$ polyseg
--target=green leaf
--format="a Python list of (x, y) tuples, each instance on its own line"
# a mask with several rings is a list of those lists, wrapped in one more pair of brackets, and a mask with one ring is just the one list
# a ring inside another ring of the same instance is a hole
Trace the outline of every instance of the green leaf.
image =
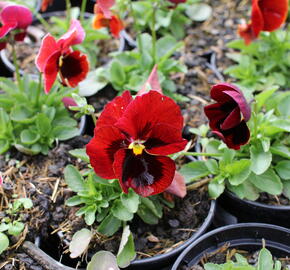
[(10, 114), (11, 119), (16, 122), (25, 123), (30, 123), (34, 121), (35, 116), (33, 116), (33, 113), (27, 108), (23, 106), (15, 106), (17, 107), (13, 107)]
[(79, 95), (84, 96), (91, 96), (95, 94), (102, 89), (108, 84), (108, 80), (107, 79), (104, 75), (105, 71), (105, 67), (101, 67), (89, 72), (85, 80), (81, 81), (79, 84)]
[(123, 221), (128, 221), (132, 219), (134, 215), (132, 214), (134, 213), (129, 212), (127, 208), (124, 206), (120, 200), (115, 200), (113, 205), (111, 209), (112, 214), (117, 218)]
[(27, 129), (26, 129), (21, 132), (20, 137), (22, 143), (30, 145), (35, 143), (40, 139), (40, 135), (38, 133), (32, 132), (31, 130)]
[(24, 228), (24, 224), (23, 223), (18, 221), (14, 221), (14, 222), (9, 224), (8, 234), (15, 236), (18, 236), (22, 232)]
[(129, 189), (129, 190), (128, 194), (124, 193), (121, 194), (121, 201), (124, 207), (126, 207), (128, 211), (132, 213), (136, 213), (138, 209), (139, 204), (140, 202), (138, 194), (137, 194), (132, 190), (134, 189)]
[(207, 168), (207, 163), (204, 161), (196, 161), (185, 164), (184, 167), (183, 165), (179, 172), (184, 176), (186, 184), (187, 183), (189, 183), (193, 181), (193, 180), (197, 180), (202, 178), (210, 174), (211, 173), (208, 167)]
[(20, 198), (15, 201), (18, 202), (22, 205), (23, 205), (24, 209), (29, 209), (33, 207), (33, 203), (31, 199), (29, 198)]
[(266, 152), (264, 152), (264, 150), (261, 144), (257, 145), (253, 145), (250, 147), (251, 163), (251, 169), (255, 174), (259, 175), (263, 173), (270, 167), (272, 160), (272, 154), (270, 151)]
[(290, 201), (290, 181), (283, 181), (283, 192), (284, 196), (288, 198)]
[(283, 157), (286, 158), (290, 159), (290, 153), (289, 148), (284, 145), (280, 145), (279, 144), (272, 146), (270, 149), (272, 153)]
[(0, 232), (0, 256), (9, 246), (9, 240), (8, 238), (4, 233)]
[(70, 127), (58, 126), (53, 129), (54, 136), (58, 139), (61, 140), (61, 141), (70, 139), (79, 135), (80, 133), (79, 129), (75, 127)]
[(68, 199), (65, 203), (67, 206), (75, 206), (83, 203), (83, 200), (80, 196), (76, 195)]
[(75, 192), (81, 192), (86, 190), (86, 188), (85, 183), (83, 178), (79, 172), (74, 166), (70, 165), (68, 165), (64, 170), (64, 175), (65, 181), (70, 188)]
[(206, 166), (211, 174), (217, 174), (219, 173), (219, 169), (218, 162), (214, 159), (208, 159), (205, 163)]
[(110, 77), (112, 82), (118, 85), (121, 85), (125, 83), (126, 79), (126, 75), (124, 70), (122, 66), (119, 61), (115, 60), (111, 62), (110, 69)]
[(252, 200), (254, 201), (258, 199), (259, 197), (259, 190), (249, 181), (247, 180), (242, 183), (242, 184), (235, 186), (228, 184), (227, 187), (230, 191), (236, 194), (239, 198), (244, 199)]
[(281, 100), (278, 105), (278, 109), (282, 116), (289, 117), (290, 115), (290, 95), (286, 97)]
[(105, 251), (99, 251), (93, 256), (91, 260), (87, 266), (86, 270), (120, 270), (117, 264), (117, 262), (116, 258), (111, 252)]
[(268, 169), (267, 171), (260, 175), (255, 175), (253, 172), (250, 176), (249, 179), (253, 185), (254, 185), (262, 191), (274, 195), (280, 195), (282, 192), (283, 187), (282, 183), (280, 179), (272, 169)]
[(290, 180), (290, 161), (284, 160), (279, 162), (278, 162), (276, 166), (275, 165), (275, 169), (279, 176), (284, 180)]
[(115, 232), (117, 232), (121, 225), (121, 220), (113, 216), (113, 214), (109, 214), (101, 223), (98, 227), (98, 232), (100, 232), (100, 233), (108, 236), (112, 236)]
[(208, 188), (209, 196), (214, 199), (217, 199), (223, 192), (225, 188), (225, 187), (224, 183), (218, 183), (214, 181), (211, 181), (208, 186)]
[(273, 88), (266, 90), (262, 92), (255, 96), (255, 99), (257, 103), (258, 109), (257, 107), (258, 112), (264, 104), (265, 106), (266, 101), (273, 95), (276, 90), (278, 90), (278, 87), (273, 87)]
[(197, 4), (193, 4), (187, 7), (186, 12), (187, 16), (191, 18), (194, 21), (204, 21), (210, 18), (212, 14), (212, 9), (208, 4), (202, 3), (195, 3)]
[(162, 208), (158, 207), (157, 201), (154, 201), (154, 203), (151, 199), (143, 197), (140, 197), (142, 205), (146, 206), (154, 215), (160, 218), (162, 217)]
[(49, 118), (43, 113), (39, 113), (36, 118), (36, 123), (37, 129), (39, 133), (41, 136), (45, 136), (48, 135), (51, 129), (51, 122)]
[(183, 46), (183, 43), (179, 42), (177, 42), (175, 38), (172, 36), (168, 35), (159, 39), (156, 43), (156, 47), (157, 53), (156, 51), (157, 57), (158, 60), (162, 59), (162, 61), (166, 60), (167, 59), (179, 48)]
[(242, 160), (235, 161), (230, 164), (227, 164), (224, 169), (225, 172), (229, 174), (228, 181), (229, 181), (231, 185), (238, 185), (245, 181), (247, 179), (251, 172), (251, 161), (246, 159), (242, 159)]
[(96, 217), (96, 213), (97, 209), (96, 205), (92, 205), (88, 207), (87, 208), (85, 212), (85, 218), (84, 218), (87, 225), (91, 226), (94, 222)]
[(0, 232), (3, 232), (9, 229), (9, 225), (5, 223), (1, 223), (0, 226)]
[(85, 162), (89, 163), (90, 162), (89, 157), (86, 153), (86, 149), (84, 148), (77, 148), (79, 149), (74, 149), (69, 151), (70, 154), (75, 157), (80, 159)]
[(72, 258), (76, 258), (82, 255), (88, 248), (88, 247), (93, 235), (91, 231), (85, 228), (83, 228), (75, 233), (73, 236), (71, 241), (69, 245), (70, 257)]
[(258, 261), (258, 265), (257, 270), (273, 270), (273, 262), (271, 253), (266, 248), (262, 248), (259, 254)]
[(136, 256), (135, 248), (134, 243), (133, 236), (130, 230), (128, 225), (124, 227), (120, 244), (117, 256), (117, 262), (119, 267), (124, 268), (128, 266), (129, 266), (130, 263)]

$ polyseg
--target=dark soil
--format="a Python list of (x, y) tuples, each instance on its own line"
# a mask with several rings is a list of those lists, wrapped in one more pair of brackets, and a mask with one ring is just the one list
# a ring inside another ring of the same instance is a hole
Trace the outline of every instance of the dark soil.
[[(184, 266), (179, 269), (180, 270), (205, 270), (204, 267), (205, 263), (223, 264), (227, 262), (229, 260), (236, 261), (235, 256), (237, 253), (241, 255), (246, 258), (247, 258), (249, 264), (254, 266), (257, 265), (259, 253), (259, 251), (250, 251), (233, 249), (229, 249), (229, 245), (226, 245), (212, 253), (206, 254), (203, 257), (198, 265), (195, 265), (190, 267)], [(274, 258), (274, 260), (280, 260), (283, 269), (290, 265), (290, 258)]]
[(266, 193), (261, 193), (259, 198), (258, 198), (257, 202), (263, 203), (268, 205), (281, 206), (289, 206), (290, 208), (290, 200), (286, 197), (283, 195), (276, 196)]

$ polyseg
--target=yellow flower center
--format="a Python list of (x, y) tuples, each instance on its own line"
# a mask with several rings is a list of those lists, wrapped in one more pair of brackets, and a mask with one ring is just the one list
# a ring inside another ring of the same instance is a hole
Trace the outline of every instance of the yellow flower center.
[(63, 63), (63, 59), (62, 55), (59, 59), (59, 63), (58, 64), (60, 68), (62, 67)]
[(135, 155), (139, 155), (142, 154), (143, 150), (144, 148), (145, 150), (145, 146), (142, 144), (138, 142), (132, 142), (129, 146), (128, 148), (133, 150), (133, 152)]

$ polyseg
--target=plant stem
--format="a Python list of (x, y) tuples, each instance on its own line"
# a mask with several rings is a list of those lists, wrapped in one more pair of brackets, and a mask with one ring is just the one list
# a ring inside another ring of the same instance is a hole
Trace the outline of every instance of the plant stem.
[(128, 1), (130, 2), (130, 9), (131, 17), (132, 17), (134, 21), (133, 22), (133, 26), (135, 26), (137, 31), (137, 36), (139, 36), (139, 28), (137, 23), (138, 21), (136, 14), (134, 10), (132, 0)]
[(80, 17), (80, 21), (83, 26), (84, 20), (86, 18), (84, 18), (87, 2), (87, 0), (82, 0), (81, 8)]
[(19, 89), (20, 91), (24, 90), (22, 88), (22, 84), (20, 75), (19, 68), (17, 60), (17, 57), (15, 48), (15, 44), (13, 42), (12, 44), (12, 49), (13, 61), (15, 68), (16, 79), (18, 84)]
[(256, 141), (258, 134), (258, 109), (257, 102), (254, 102), (253, 107), (254, 111), (253, 114), (254, 120), (253, 118), (254, 128), (254, 138)]
[(67, 20), (67, 26), (69, 29), (71, 18), (71, 9), (70, 11), (71, 7), (71, 3), (70, 0), (66, 0), (66, 6)]
[(40, 22), (43, 26), (47, 32), (49, 32), (50, 26), (47, 22), (42, 16), (41, 14), (37, 13), (34, 14), (35, 16)]
[[(222, 157), (223, 155), (223, 153), (212, 153), (196, 152), (179, 152), (180, 156), (196, 156), (213, 157)], [(241, 153), (237, 153), (236, 151), (236, 156), (241, 157), (248, 157), (248, 155)]]
[(194, 190), (210, 182), (211, 178), (207, 178), (205, 179), (204, 179), (194, 183), (187, 186), (186, 187), (187, 190)]
[(37, 87), (36, 99), (35, 103), (36, 107), (39, 105), (39, 101), (42, 85), (42, 74), (40, 71), (39, 75), (38, 88)]
[(91, 116), (94, 123), (96, 126), (97, 119), (94, 113), (91, 113)]
[(157, 3), (153, 5), (152, 22), (151, 28), (152, 38), (152, 51), (153, 65), (155, 65), (157, 60), (156, 57), (156, 31), (155, 27), (156, 23), (156, 17)]

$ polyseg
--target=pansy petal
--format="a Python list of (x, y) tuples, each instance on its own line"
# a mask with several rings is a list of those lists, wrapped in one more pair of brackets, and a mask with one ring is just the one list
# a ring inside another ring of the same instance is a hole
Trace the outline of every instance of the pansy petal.
[(148, 139), (151, 131), (155, 124), (160, 123), (167, 124), (177, 129), (182, 129), (183, 123), (183, 118), (179, 107), (172, 99), (165, 96), (161, 94), (156, 91), (151, 91), (147, 93), (136, 97), (128, 106), (122, 117), (115, 125), (135, 140), (144, 140)]
[(260, 32), (263, 31), (264, 27), (264, 17), (262, 13), (258, 2), (260, 2), (260, 0), (253, 0), (252, 5), (251, 25), (253, 35), (257, 38), (258, 37)]
[(76, 45), (82, 43), (85, 37), (85, 32), (79, 21), (75, 19), (74, 18), (71, 22), (71, 24), (69, 30), (58, 40), (57, 44), (60, 49), (64, 51), (65, 51), (71, 46)]
[(111, 18), (112, 14), (110, 10), (113, 5), (115, 4), (115, 0), (97, 0), (97, 4), (100, 9), (101, 9), (103, 13), (106, 18)]
[(86, 146), (86, 152), (90, 158), (90, 162), (96, 174), (103, 178), (107, 179), (111, 179), (116, 178), (113, 168), (114, 156), (117, 151), (122, 147), (127, 147), (124, 144), (124, 137), (118, 129), (114, 127), (110, 126), (106, 126), (96, 129), (95, 130), (95, 134), (92, 140)]
[(119, 38), (119, 34), (124, 28), (124, 27), (123, 23), (121, 19), (115, 15), (113, 15), (110, 20), (110, 30), (112, 34), (115, 38)]
[(46, 63), (51, 55), (52, 55), (57, 51), (57, 47), (55, 38), (49, 34), (47, 34), (42, 40), (41, 46), (35, 61), (36, 65), (40, 72), (44, 72), (45, 67)]
[(252, 28), (252, 24), (251, 23), (249, 24), (242, 24), (238, 25), (238, 34), (243, 38), (246, 45), (249, 45), (252, 41), (256, 39), (257, 37), (254, 33)]
[(146, 141), (144, 145), (145, 145), (146, 152), (153, 155), (169, 155), (184, 150), (185, 147), (187, 143), (187, 141), (181, 137), (181, 130), (179, 129), (173, 128), (173, 127), (166, 124), (156, 124), (152, 129), (152, 131), (150, 135), (150, 138)]
[(184, 177), (177, 171), (175, 171), (174, 179), (173, 180), (171, 184), (165, 191), (171, 194), (173, 194), (181, 198), (183, 198), (185, 197), (187, 193), (185, 181)]
[(97, 122), (97, 127), (100, 127), (108, 125), (113, 125), (123, 116), (124, 112), (129, 104), (131, 103), (133, 99), (129, 91), (125, 91), (122, 95), (115, 98), (112, 101), (106, 105), (104, 109)]
[(214, 85), (211, 89), (210, 94), (211, 98), (218, 102), (223, 103), (227, 102), (231, 100), (231, 97), (230, 97), (223, 92), (226, 91), (235, 91), (240, 92), (240, 91), (236, 86), (226, 83), (221, 83)]
[(224, 91), (224, 93), (232, 98), (238, 105), (240, 109), (241, 113), (242, 113), (245, 120), (246, 121), (248, 121), (250, 119), (251, 115), (251, 108), (247, 102), (244, 96), (240, 90), (238, 91)]
[(204, 111), (206, 115), (209, 120), (209, 124), (212, 129), (219, 129), (220, 125), (221, 122), (227, 117), (228, 113), (228, 111), (223, 109), (223, 104), (217, 103), (213, 104), (211, 104), (207, 106), (204, 107)]
[(175, 172), (175, 164), (170, 158), (162, 156), (154, 156), (144, 153), (141, 155), (134, 155), (132, 151), (127, 149), (128, 150), (121, 149), (115, 154), (113, 167), (116, 175), (124, 192), (127, 193), (129, 188), (133, 188), (135, 192), (144, 197), (145, 197), (163, 192), (165, 189), (169, 187), (173, 180)]
[(241, 121), (241, 112), (239, 108), (240, 107), (236, 107), (227, 117), (222, 123), (220, 126), (221, 129), (224, 130), (230, 129), (238, 125)]
[(26, 29), (32, 22), (33, 17), (32, 13), (27, 7), (20, 5), (12, 5), (5, 6), (1, 12), (1, 23), (4, 25), (17, 23), (16, 27), (22, 29)]
[(58, 67), (59, 59), (61, 55), (60, 52), (57, 51), (49, 57), (45, 65), (44, 70), (44, 87), (45, 93), (48, 93), (51, 89), (57, 77), (58, 71)]
[(98, 13), (94, 16), (92, 24), (93, 29), (99, 30), (100, 29), (104, 27), (108, 27), (110, 23), (110, 19), (105, 18), (103, 14), (104, 13)]
[(158, 69), (157, 63), (153, 68), (147, 80), (139, 91), (138, 90), (137, 96), (144, 94), (148, 92), (148, 88), (156, 91), (160, 93), (161, 94), (163, 94), (163, 92), (160, 85), (158, 75), (157, 69)]
[(85, 79), (89, 70), (89, 63), (86, 55), (81, 53), (80, 51), (75, 51), (73, 52), (68, 54), (62, 58), (62, 64), (60, 68), (60, 75), (62, 79), (63, 84), (67, 86), (74, 87), (76, 87), (79, 83)]
[(281, 0), (277, 1), (269, 0), (254, 0), (254, 3), (259, 7), (260, 11), (263, 16), (263, 31), (273, 31), (279, 28), (285, 21), (287, 17), (288, 13), (288, 0)]
[(248, 127), (247, 126), (245, 121), (243, 119), (240, 124), (233, 128), (228, 130), (222, 131), (213, 131), (213, 133), (214, 133), (220, 137), (228, 147), (232, 149), (239, 150), (240, 146), (244, 145), (249, 141), (250, 137), (250, 132)]
[(0, 39), (4, 37), (12, 30), (16, 28), (17, 24), (16, 22), (14, 23), (12, 23), (6, 24), (1, 27), (0, 28)]

